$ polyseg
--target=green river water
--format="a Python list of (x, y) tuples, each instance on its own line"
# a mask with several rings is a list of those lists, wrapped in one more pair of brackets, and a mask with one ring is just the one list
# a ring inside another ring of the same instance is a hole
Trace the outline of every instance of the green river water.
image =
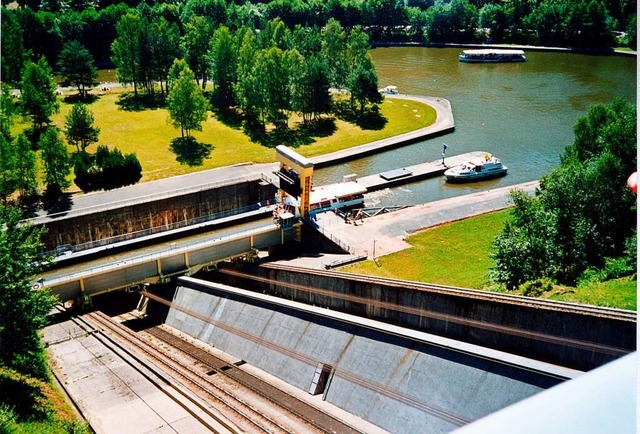
[(395, 85), (402, 94), (438, 96), (450, 100), (457, 129), (453, 133), (334, 167), (320, 170), (315, 177), (315, 182), (321, 184), (339, 181), (343, 175), (354, 173), (363, 176), (434, 160), (441, 158), (442, 144), (448, 144), (448, 156), (476, 150), (488, 151), (500, 158), (509, 168), (509, 174), (504, 178), (475, 184), (461, 185), (445, 184), (441, 177), (367, 195), (367, 205), (401, 205), (422, 203), (485, 189), (506, 186), (538, 179), (559, 164), (560, 153), (573, 139), (573, 126), (578, 116), (585, 114), (590, 106), (597, 103), (609, 103), (616, 95), (636, 104), (637, 94), (637, 65), (635, 57), (591, 55), (526, 51), (527, 62), (511, 64), (467, 64), (458, 62), (458, 48), (390, 47), (373, 49), (371, 53), (379, 78), (380, 87)]

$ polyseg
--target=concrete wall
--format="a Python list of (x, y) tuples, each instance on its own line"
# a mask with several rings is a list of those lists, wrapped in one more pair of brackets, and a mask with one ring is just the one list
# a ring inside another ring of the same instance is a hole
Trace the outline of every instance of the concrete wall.
[[(277, 281), (293, 283), (346, 295), (394, 304), (400, 306), (399, 310), (387, 309), (366, 304), (311, 294), (307, 291), (221, 275), (219, 280), (230, 285), (280, 296), (289, 299), (386, 322), (556, 364), (574, 369), (589, 370), (607, 363), (636, 348), (636, 324), (635, 315), (630, 319), (621, 319), (614, 314), (606, 315), (604, 311), (591, 313), (576, 313), (565, 307), (539, 307), (522, 297), (503, 295), (497, 300), (487, 298), (488, 293), (477, 291), (436, 290), (426, 284), (386, 279), (378, 279), (373, 282), (365, 276), (334, 272), (328, 272), (265, 264), (259, 267), (252, 267), (246, 271)], [(491, 327), (506, 327), (543, 335), (536, 338), (524, 334), (515, 334), (466, 325), (460, 321), (480, 322)], [(433, 319), (428, 315), (403, 312), (402, 307), (422, 309), (440, 315), (449, 315), (450, 319)], [(604, 348), (597, 350), (579, 348), (583, 342), (618, 348), (622, 352), (611, 352)], [(550, 342), (546, 335), (573, 340), (571, 344)]]
[(62, 218), (45, 224), (48, 231), (43, 240), (48, 251), (66, 244), (79, 245), (109, 238), (151, 229), (168, 229), (171, 225), (221, 212), (247, 207), (273, 198), (275, 191), (275, 187), (256, 181), (229, 185), (189, 194), (151, 202), (146, 202), (131, 206), (70, 218)]
[(485, 356), (458, 350), (452, 351), (441, 344), (434, 344), (384, 333), (369, 326), (342, 322), (266, 302), (215, 291), (203, 285), (189, 283), (178, 286), (166, 323), (233, 356), (243, 360), (305, 391), (310, 389), (317, 363), (333, 366), (333, 374), (325, 392), (325, 400), (392, 433), (445, 433), (557, 384), (560, 380), (506, 363), (496, 362)]

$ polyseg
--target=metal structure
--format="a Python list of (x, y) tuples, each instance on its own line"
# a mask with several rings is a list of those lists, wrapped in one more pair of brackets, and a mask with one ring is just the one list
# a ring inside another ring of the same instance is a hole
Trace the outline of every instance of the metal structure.
[(310, 208), (310, 198), (312, 186), (312, 180), (314, 164), (311, 161), (285, 146), (279, 145), (276, 149), (276, 157), (280, 164), (280, 169), (274, 174), (279, 178), (280, 182), (278, 196), (279, 208), (277, 214), (283, 228), (291, 227), (295, 227), (295, 234), (294, 239), (301, 242), (301, 231), (300, 224), (293, 224), (295, 218), (305, 219), (309, 214)]

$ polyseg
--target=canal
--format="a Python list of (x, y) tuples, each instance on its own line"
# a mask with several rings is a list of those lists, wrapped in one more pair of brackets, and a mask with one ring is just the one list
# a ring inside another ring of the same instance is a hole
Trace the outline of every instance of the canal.
[(636, 104), (637, 93), (636, 57), (607, 56), (527, 51), (527, 62), (512, 64), (467, 64), (458, 62), (459, 48), (390, 47), (373, 49), (371, 53), (379, 78), (380, 87), (396, 84), (400, 93), (443, 97), (451, 101), (456, 125), (455, 132), (398, 149), (318, 171), (314, 182), (321, 184), (336, 182), (344, 175), (354, 173), (363, 176), (441, 158), (443, 143), (448, 145), (448, 154), (457, 154), (477, 150), (489, 151), (501, 159), (510, 168), (507, 177), (478, 184), (458, 185), (444, 184), (442, 177), (368, 195), (366, 205), (407, 205), (427, 202), (490, 188), (507, 186), (538, 179), (558, 164), (564, 148), (573, 141), (573, 126), (578, 116), (585, 114), (590, 106), (599, 103), (609, 104), (616, 95)]

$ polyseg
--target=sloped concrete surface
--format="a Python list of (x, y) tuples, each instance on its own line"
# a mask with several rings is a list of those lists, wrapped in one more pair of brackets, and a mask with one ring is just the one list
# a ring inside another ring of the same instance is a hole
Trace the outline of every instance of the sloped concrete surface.
[[(166, 323), (184, 332), (269, 373), (302, 390), (309, 390), (317, 363), (330, 364), (334, 369), (325, 397), (327, 401), (390, 432), (399, 433), (445, 433), (533, 395), (562, 381), (556, 374), (549, 376), (540, 372), (545, 369), (529, 369), (537, 362), (409, 330), (404, 337), (397, 327), (381, 324), (377, 330), (368, 325), (376, 322), (333, 312), (337, 316), (349, 320), (345, 322), (306, 311), (298, 303), (282, 301), (288, 306), (269, 303), (270, 297), (260, 294), (261, 300), (220, 292), (215, 289), (193, 288), (196, 279), (183, 278), (172, 303), (179, 307), (170, 310)], [(186, 311), (193, 311), (211, 318), (206, 322), (192, 317)], [(394, 329), (393, 334), (385, 333), (384, 328)]]

